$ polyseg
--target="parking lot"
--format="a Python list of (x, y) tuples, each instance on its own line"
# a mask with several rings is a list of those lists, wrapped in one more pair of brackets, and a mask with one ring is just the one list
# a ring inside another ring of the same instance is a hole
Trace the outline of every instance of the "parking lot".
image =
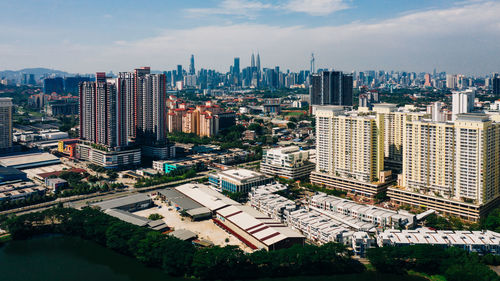
[(198, 238), (208, 240), (218, 246), (235, 245), (247, 252), (251, 252), (252, 250), (239, 240), (214, 224), (212, 220), (196, 221), (195, 223), (188, 218), (183, 218), (173, 207), (167, 206), (167, 204), (155, 199), (155, 204), (160, 206), (136, 212), (134, 214), (145, 217), (147, 217), (151, 214), (157, 213), (163, 216), (163, 219), (168, 226), (175, 229), (186, 229), (195, 232), (198, 236)]

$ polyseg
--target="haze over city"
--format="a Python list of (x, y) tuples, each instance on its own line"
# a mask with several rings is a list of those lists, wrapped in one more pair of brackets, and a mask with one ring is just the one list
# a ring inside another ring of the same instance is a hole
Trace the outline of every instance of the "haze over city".
[(242, 65), (249, 65), (251, 51), (261, 53), (262, 67), (279, 67), (296, 71), (309, 68), (310, 53), (315, 53), (317, 68), (333, 68), (346, 71), (373, 69), (419, 71), (431, 72), (435, 68), (449, 73), (484, 74), (494, 72), (500, 63), (500, 56), (494, 55), (500, 45), (500, 3), (496, 1), (407, 1), (293, 0), (271, 1), (224, 0), (220, 1), (149, 1), (145, 3), (132, 1), (2, 1), (0, 55), (0, 68), (16, 70), (29, 67), (46, 67), (76, 73), (92, 73), (98, 70), (118, 72), (146, 64), (157, 70), (172, 69), (178, 64), (188, 65), (190, 54), (195, 54), (198, 67), (226, 72), (234, 57), (242, 57)]

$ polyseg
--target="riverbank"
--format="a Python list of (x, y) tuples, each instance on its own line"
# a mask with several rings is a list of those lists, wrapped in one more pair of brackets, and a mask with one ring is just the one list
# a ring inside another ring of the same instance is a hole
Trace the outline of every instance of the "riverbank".
[[(151, 280), (174, 281), (193, 281), (193, 279), (178, 278), (170, 276), (156, 268), (148, 267), (127, 256), (122, 255), (93, 242), (76, 237), (57, 235), (46, 235), (34, 237), (28, 240), (12, 241), (0, 247), (0, 272), (2, 272), (2, 280), (17, 281), (37, 281), (41, 280), (62, 281), (70, 280), (75, 281), (134, 281)], [(253, 281), (322, 281), (326, 280), (339, 281), (425, 281), (425, 279), (411, 276), (402, 276), (372, 272), (363, 272), (365, 273), (326, 276), (304, 277), (304, 276), (280, 278), (257, 279)], [(25, 265), (30, 265), (28, 269)]]

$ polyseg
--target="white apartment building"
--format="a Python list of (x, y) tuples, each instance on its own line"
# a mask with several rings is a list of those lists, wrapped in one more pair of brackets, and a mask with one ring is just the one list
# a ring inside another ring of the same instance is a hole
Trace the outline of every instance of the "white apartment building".
[(289, 179), (296, 179), (308, 176), (315, 167), (314, 163), (309, 162), (309, 153), (306, 151), (302, 151), (296, 146), (289, 147), (285, 147), (265, 150), (263, 153), (260, 169), (262, 173), (273, 176), (277, 176)]
[(458, 114), (455, 122), (440, 123), (436, 122), (419, 121), (407, 122), (405, 130), (403, 173), (399, 176), (398, 187), (389, 189), (388, 193), (391, 198), (395, 202), (428, 207), (449, 214), (460, 216), (465, 219), (476, 221), (500, 200), (500, 123), (494, 123), (484, 114)]
[(459, 114), (466, 113), (470, 113), (473, 111), (474, 107), (475, 90), (473, 89), (467, 89), (469, 90), (461, 91), (453, 91), (452, 94), (452, 119), (454, 122), (457, 118), (458, 113)]
[(332, 187), (368, 196), (374, 196), (386, 188), (391, 172), (384, 172), (384, 118), (380, 115), (362, 115), (354, 114), (348, 115), (344, 113), (342, 108), (337, 106), (317, 106), (316, 111), (316, 145), (317, 153), (316, 170), (310, 175), (313, 183)]

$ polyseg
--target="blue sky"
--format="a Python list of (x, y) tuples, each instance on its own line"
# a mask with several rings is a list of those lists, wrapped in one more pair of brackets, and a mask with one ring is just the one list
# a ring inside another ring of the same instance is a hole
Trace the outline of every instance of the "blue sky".
[(73, 72), (126, 71), (141, 65), (149, 65), (154, 69), (171, 69), (178, 64), (188, 65), (189, 55), (194, 53), (197, 66), (226, 71), (235, 56), (241, 57), (242, 66), (248, 65), (252, 51), (259, 51), (265, 68), (280, 65), (282, 69), (298, 70), (307, 68), (311, 52), (315, 53), (317, 66), (346, 70), (387, 69), (431, 72), (435, 68), (453, 73), (480, 74), (500, 71), (500, 17), (500, 1), (471, 0), (467, 1), (389, 0), (265, 0), (115, 1), (26, 0), (20, 1), (0, 0), (0, 69), (19, 69), (27, 67), (49, 67)]

